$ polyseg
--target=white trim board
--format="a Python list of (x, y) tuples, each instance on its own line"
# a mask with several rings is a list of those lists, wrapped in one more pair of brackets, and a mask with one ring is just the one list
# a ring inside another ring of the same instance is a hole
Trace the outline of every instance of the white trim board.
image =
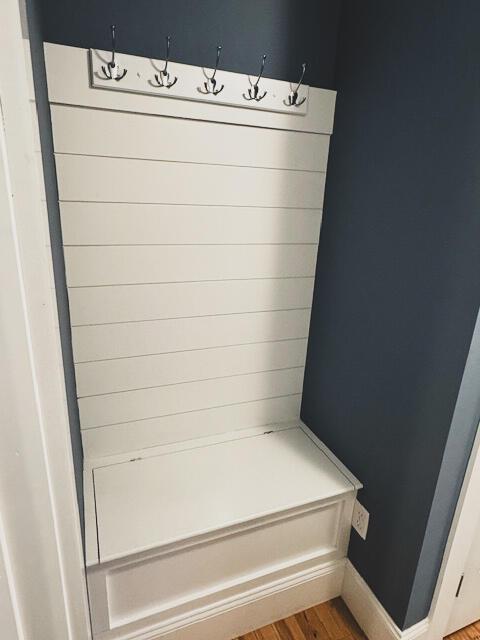
[(303, 116), (307, 113), (309, 104), (309, 86), (302, 83), (298, 93), (298, 105), (289, 105), (287, 99), (298, 83), (272, 79), (264, 75), (259, 82), (259, 94), (266, 93), (262, 100), (246, 100), (243, 96), (253, 84), (257, 78), (244, 74), (225, 71), (219, 68), (215, 77), (218, 94), (206, 93), (205, 85), (207, 78), (212, 76), (214, 69), (172, 62), (167, 65), (172, 80), (177, 77), (176, 84), (167, 89), (156, 86), (155, 77), (164, 67), (165, 61), (126, 54), (116, 53), (116, 61), (120, 72), (127, 71), (124, 77), (118, 80), (107, 79), (103, 71), (111, 60), (111, 51), (89, 49), (90, 78), (92, 87), (99, 89), (150, 95), (160, 99), (165, 98), (207, 102), (249, 109), (288, 113), (294, 116)]
[[(38, 123), (34, 104), (30, 102), (31, 62), (29, 47), (23, 40), (19, 1), (5, 0), (0, 3), (0, 21), (2, 25), (2, 50), (10, 52), (8, 56), (0, 56), (0, 100), (2, 113), (0, 131), (0, 247), (1, 303), (0, 326), (2, 427), (0, 431), (0, 454), (1, 552), (7, 567), (9, 585), (14, 585), (14, 598), (18, 603), (16, 624), (21, 638), (61, 638), (65, 640), (84, 640), (90, 636), (78, 510), (76, 501), (63, 372), (55, 302), (51, 255), (46, 230), (47, 222), (40, 157), (38, 151)], [(2, 633), (10, 635), (4, 622)]]
[(231, 106), (166, 97), (159, 99), (157, 95), (146, 95), (117, 91), (93, 90), (90, 85), (88, 56), (89, 50), (50, 43), (45, 43), (44, 47), (45, 51), (49, 96), (52, 103), (125, 111), (136, 113), (148, 113), (173, 117), (220, 122), (270, 128), (332, 134), (336, 92), (334, 91), (310, 87), (308, 113), (301, 117), (290, 112), (281, 113)]
[(428, 618), (403, 631), (398, 627), (373, 593), (370, 588), (349, 560), (346, 563), (341, 596), (359, 625), (370, 640), (426, 640), (429, 626)]

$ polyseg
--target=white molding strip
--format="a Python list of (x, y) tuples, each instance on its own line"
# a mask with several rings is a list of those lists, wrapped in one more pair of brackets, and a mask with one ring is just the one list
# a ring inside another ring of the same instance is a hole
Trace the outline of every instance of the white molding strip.
[[(224, 105), (206, 101), (197, 101), (174, 98), (170, 97), (171, 91), (160, 99), (157, 95), (134, 93), (128, 91), (92, 89), (90, 77), (89, 50), (50, 43), (44, 43), (49, 97), (51, 103), (71, 105), (136, 113), (146, 113), (177, 118), (237, 124), (283, 130), (328, 134), (332, 134), (336, 91), (310, 87), (308, 94), (308, 112), (300, 116), (296, 113), (297, 109), (288, 108), (288, 111), (279, 112), (248, 108), (242, 106)], [(248, 82), (247, 76), (218, 71), (218, 82), (230, 82), (229, 75), (238, 76), (239, 90), (243, 92)], [(130, 56), (118, 54), (119, 64), (127, 66)], [(192, 67), (196, 74), (201, 73), (201, 69)], [(282, 84), (282, 81), (269, 80), (270, 82)], [(290, 83), (284, 83), (288, 91)]]
[(370, 588), (349, 560), (347, 560), (342, 591), (342, 597), (357, 622), (370, 640), (424, 640), (427, 636), (429, 625), (428, 618), (403, 631), (398, 627), (373, 593)]
[(336, 597), (340, 594), (345, 565), (343, 559), (289, 575), (261, 587), (239, 593), (232, 597), (219, 601), (165, 622), (159, 623), (154, 620), (139, 622), (138, 626), (127, 631), (119, 629), (99, 634), (97, 640), (176, 640), (213, 640), (229, 640), (233, 637), (239, 636), (320, 603)]
[(265, 98), (259, 101), (248, 100), (243, 97), (252, 86), (257, 78), (244, 74), (229, 72), (219, 69), (216, 78), (217, 88), (224, 87), (218, 94), (206, 93), (204, 84), (215, 70), (198, 66), (169, 62), (169, 69), (172, 79), (177, 76), (178, 80), (170, 89), (156, 87), (155, 77), (165, 65), (165, 61), (119, 53), (116, 54), (119, 68), (127, 70), (125, 77), (117, 81), (105, 77), (104, 69), (108, 69), (108, 64), (111, 59), (111, 52), (91, 49), (89, 53), (90, 81), (93, 88), (135, 93), (194, 101), (207, 102), (250, 109), (280, 112), (303, 117), (307, 113), (308, 105), (309, 87), (303, 83), (299, 89), (298, 105), (289, 105), (287, 99), (297, 86), (297, 82), (289, 82), (262, 77), (259, 84), (260, 94), (266, 91)]

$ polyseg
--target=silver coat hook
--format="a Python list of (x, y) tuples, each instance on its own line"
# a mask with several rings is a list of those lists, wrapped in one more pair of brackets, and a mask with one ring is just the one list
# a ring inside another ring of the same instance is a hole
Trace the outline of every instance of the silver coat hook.
[(206, 82), (204, 82), (204, 89), (199, 87), (198, 91), (203, 94), (209, 94), (218, 95), (224, 88), (223, 84), (217, 89), (217, 82), (215, 78), (218, 68), (222, 47), (220, 44), (217, 48), (216, 62), (213, 74), (209, 76), (205, 74), (207, 78)]
[(257, 79), (253, 85), (248, 89), (248, 96), (244, 92), (243, 97), (249, 101), (254, 100), (258, 102), (262, 100), (266, 95), (268, 91), (264, 91), (263, 94), (259, 94), (259, 83), (261, 78), (262, 78), (265, 66), (267, 56), (265, 53), (262, 58), (261, 69)]
[(302, 84), (306, 69), (306, 63), (302, 63), (302, 73), (299, 81), (295, 89), (291, 91), (286, 100), (283, 101), (286, 106), (293, 106), (298, 107), (302, 105), (306, 101), (306, 97), (305, 97), (299, 101), (298, 98), (298, 92)]
[(171, 37), (167, 35), (166, 40), (166, 55), (164, 68), (158, 73), (160, 74), (155, 74), (156, 83), (151, 82), (152, 85), (155, 86), (169, 89), (174, 86), (178, 79), (179, 78), (175, 77), (170, 81), (170, 74), (168, 71), (168, 67), (170, 55), (170, 51)]
[(106, 65), (102, 65), (101, 68), (104, 74), (104, 79), (110, 80), (114, 80), (119, 81), (124, 78), (128, 71), (125, 69), (121, 71), (118, 64), (115, 59), (116, 49), (116, 39), (115, 32), (116, 28), (114, 24), (110, 26), (111, 33), (112, 47), (112, 52), (111, 59)]

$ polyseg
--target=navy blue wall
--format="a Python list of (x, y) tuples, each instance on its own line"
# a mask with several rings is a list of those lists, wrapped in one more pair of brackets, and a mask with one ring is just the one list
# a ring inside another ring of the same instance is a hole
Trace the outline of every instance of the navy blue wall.
[[(444, 545), (474, 430), (475, 411), (456, 446), (456, 459), (449, 476), (452, 492), (437, 504), (434, 497), (480, 300), (480, 3), (476, 0), (362, 0), (345, 0), (341, 21), (336, 80), (338, 99), (329, 166), (301, 417), (366, 485), (360, 498), (372, 515), (366, 542), (353, 533), (350, 550), (351, 559), (399, 626), (409, 626), (427, 615)], [(435, 537), (425, 534), (431, 510), (435, 512)]]
[(223, 44), (221, 67), (232, 72), (258, 73), (261, 57), (265, 52), (269, 56), (265, 73), (267, 77), (296, 81), (304, 61), (309, 64), (305, 81), (314, 86), (329, 88), (333, 87), (337, 31), (342, 0), (89, 0), (40, 0), (43, 16), (45, 41), (81, 47), (108, 49), (110, 45), (109, 24), (117, 23), (118, 51), (142, 56), (160, 58), (164, 56), (166, 34), (172, 35), (172, 59), (184, 63), (201, 66), (214, 64), (217, 44)]

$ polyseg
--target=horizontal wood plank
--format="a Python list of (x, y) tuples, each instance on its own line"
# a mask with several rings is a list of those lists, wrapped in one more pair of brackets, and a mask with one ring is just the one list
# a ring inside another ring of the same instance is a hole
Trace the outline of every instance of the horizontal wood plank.
[(170, 244), (255, 244), (318, 243), (322, 210), (180, 205), (166, 205), (123, 203), (64, 202), (60, 204), (63, 241), (65, 245)]
[(299, 418), (300, 414), (301, 394), (292, 395), (183, 413), (98, 428), (86, 429), (82, 430), (82, 441), (86, 458), (96, 458), (118, 453), (137, 450), (153, 446), (173, 443), (201, 437), (206, 437), (248, 428), (291, 421)]
[(326, 171), (330, 136), (270, 129), (263, 129), (219, 123), (179, 119), (129, 113), (52, 105), (52, 118), (55, 152), (62, 153), (183, 162), (315, 171)]
[[(152, 96), (92, 89), (90, 83), (88, 60), (89, 51), (85, 49), (49, 43), (44, 44), (46, 62), (49, 98), (51, 102), (65, 104), (170, 116), (178, 118), (195, 119), (278, 129), (294, 130), (328, 134), (332, 132), (336, 93), (333, 91), (309, 87), (308, 113), (303, 116), (287, 113), (278, 113), (207, 103), (201, 103), (175, 99), (167, 96)], [(239, 74), (227, 74), (235, 77)], [(75, 68), (75, 73), (70, 72)]]
[(145, 246), (117, 246), (99, 247), (95, 246), (65, 247), (65, 256), (67, 283), (69, 287), (109, 285), (139, 284), (161, 282), (180, 282), (210, 280), (226, 280), (262, 278), (307, 277), (315, 275), (317, 245), (210, 245)]
[(74, 358), (77, 363), (84, 362), (197, 349), (308, 337), (310, 309), (199, 317), (77, 327), (72, 327), (72, 338)]
[(80, 420), (83, 428), (95, 427), (204, 409), (300, 393), (302, 388), (304, 368), (297, 368), (270, 372), (258, 373), (210, 380), (191, 382), (147, 389), (83, 398), (79, 399)]
[(231, 206), (302, 208), (318, 209), (323, 207), (325, 173), (242, 167), (238, 167), (144, 160), (56, 154), (56, 162), (60, 200), (65, 201), (157, 203), (170, 204), (223, 205)]
[(187, 351), (76, 364), (76, 373), (77, 393), (79, 397), (97, 395), (208, 379), (295, 367), (305, 366), (307, 339), (292, 340)]
[(314, 277), (309, 278), (198, 282), (124, 286), (74, 288), (69, 290), (69, 299), (72, 326), (108, 323), (129, 322), (148, 320), (243, 313), (310, 308), (312, 300)]

